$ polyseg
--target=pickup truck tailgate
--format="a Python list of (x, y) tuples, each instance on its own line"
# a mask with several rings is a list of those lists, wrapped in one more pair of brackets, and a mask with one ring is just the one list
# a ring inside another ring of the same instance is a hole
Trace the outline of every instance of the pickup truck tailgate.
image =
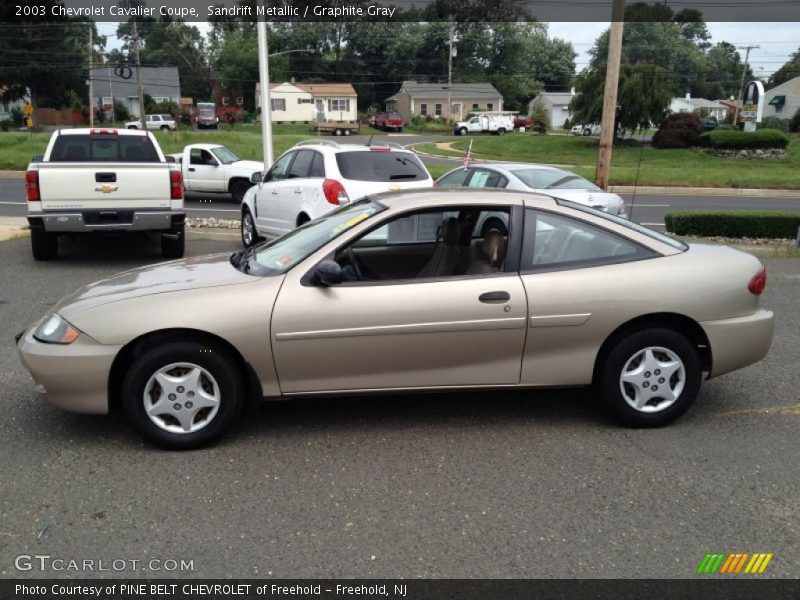
[(170, 165), (166, 163), (129, 164), (109, 163), (99, 163), (93, 164), (60, 162), (62, 163), (39, 163), (38, 168), (42, 210), (83, 209), (107, 208), (112, 205), (116, 208), (170, 208)]

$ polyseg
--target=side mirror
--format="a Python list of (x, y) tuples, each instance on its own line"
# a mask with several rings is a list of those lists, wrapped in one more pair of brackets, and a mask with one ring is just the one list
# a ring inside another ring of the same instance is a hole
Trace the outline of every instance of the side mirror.
[(340, 284), (343, 279), (343, 275), (341, 266), (333, 260), (324, 260), (317, 265), (315, 272), (323, 286), (330, 286)]
[(37, 162), (35, 163), (43, 162), (43, 155), (34, 155), (32, 158), (32, 162)]
[(167, 163), (175, 163), (177, 162), (175, 157), (170, 155), (167, 155), (165, 158)]
[(262, 182), (263, 178), (262, 173), (257, 171), (257, 172), (252, 173), (250, 177), (250, 183), (257, 184)]

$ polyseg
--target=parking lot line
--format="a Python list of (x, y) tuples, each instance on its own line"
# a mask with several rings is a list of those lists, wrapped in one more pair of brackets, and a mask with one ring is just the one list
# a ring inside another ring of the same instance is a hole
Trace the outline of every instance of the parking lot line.
[(184, 208), (187, 212), (191, 211), (214, 212), (231, 212), (238, 213), (240, 210), (232, 209), (224, 209), (202, 208)]
[(24, 201), (20, 202), (16, 202), (0, 201), (0, 204), (7, 205), (26, 205), (26, 202)]

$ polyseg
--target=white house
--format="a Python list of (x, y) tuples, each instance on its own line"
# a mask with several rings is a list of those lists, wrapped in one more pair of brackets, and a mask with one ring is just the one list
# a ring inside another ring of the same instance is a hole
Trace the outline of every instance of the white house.
[[(333, 83), (308, 83), (284, 82), (270, 84), (271, 117), (273, 122), (311, 122), (316, 120), (337, 121), (357, 121), (357, 94), (351, 84)], [(256, 108), (260, 109), (260, 84), (256, 83)]]
[(727, 114), (728, 108), (719, 102), (709, 100), (701, 98), (692, 98), (689, 92), (684, 98), (673, 98), (669, 108), (669, 113), (692, 113), (701, 109), (708, 109), (709, 117), (713, 117), (718, 121), (723, 121)]
[(784, 119), (790, 119), (800, 107), (800, 77), (795, 77), (765, 92), (764, 97), (764, 106), (763, 117), (774, 116)]
[(550, 128), (555, 129), (562, 128), (565, 123), (570, 116), (569, 105), (575, 94), (574, 88), (569, 92), (542, 92), (532, 99), (528, 106), (528, 114), (531, 114), (532, 108), (537, 101), (541, 101), (548, 110), (550, 117)]

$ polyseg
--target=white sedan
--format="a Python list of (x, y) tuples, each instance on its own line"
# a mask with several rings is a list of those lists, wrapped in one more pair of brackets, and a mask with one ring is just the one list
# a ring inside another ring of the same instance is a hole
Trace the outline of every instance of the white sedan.
[[(627, 219), (627, 210), (623, 200), (619, 195), (605, 191), (589, 181), (569, 171), (543, 165), (524, 163), (494, 163), (469, 166), (466, 170), (462, 167), (453, 170), (440, 177), (436, 182), (437, 187), (496, 188), (540, 193), (556, 198), (576, 202)], [(496, 228), (497, 222), (490, 225)]]

